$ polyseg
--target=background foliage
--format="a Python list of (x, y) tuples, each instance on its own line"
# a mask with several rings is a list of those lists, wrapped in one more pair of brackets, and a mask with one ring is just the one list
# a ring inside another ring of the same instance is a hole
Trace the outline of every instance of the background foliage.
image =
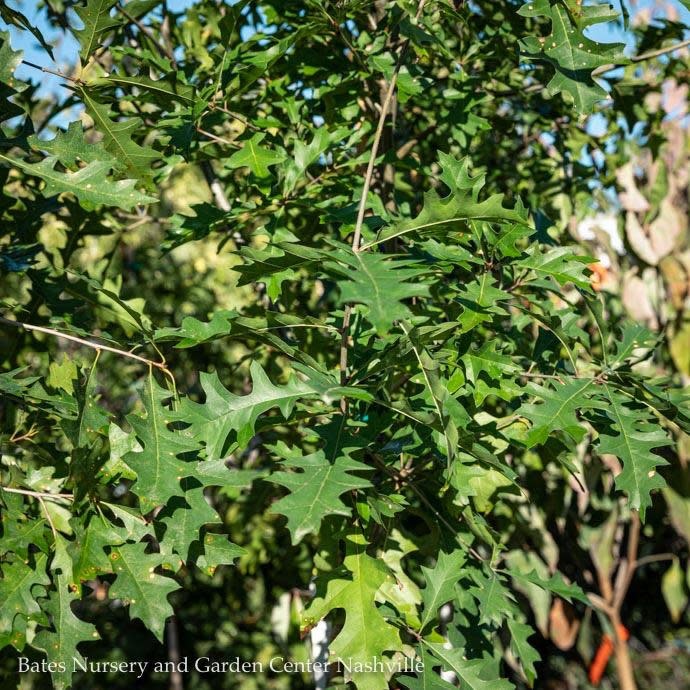
[[(334, 665), (331, 685), (353, 681), (358, 688), (584, 688), (601, 640), (611, 639), (615, 657), (601, 687), (683, 687), (687, 676), (690, 509), (687, 378), (690, 374), (687, 86), (687, 3), (499, 2), (308, 0), (167, 3), (160, 0), (47, 0), (37, 7), (0, 2), (1, 176), (0, 391), (0, 638), (2, 666), (10, 687), (132, 687), (129, 674), (16, 673), (18, 659), (162, 660), (182, 657), (307, 660), (325, 619), (332, 661), (420, 658), (424, 674), (350, 673)], [(186, 674), (186, 687), (313, 687), (312, 674)], [(167, 687), (170, 676), (147, 672), (141, 687)]]

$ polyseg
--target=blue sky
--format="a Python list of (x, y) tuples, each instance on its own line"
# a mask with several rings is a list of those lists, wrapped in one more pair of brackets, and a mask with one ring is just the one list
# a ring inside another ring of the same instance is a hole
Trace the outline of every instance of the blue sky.
[[(38, 8), (38, 3), (34, 0), (7, 0), (9, 5), (19, 10), (41, 31), (48, 42), (54, 45), (55, 64), (31, 34), (12, 26), (6, 27), (0, 19), (0, 29), (9, 30), (12, 47), (16, 50), (23, 50), (25, 59), (36, 64), (64, 71), (78, 60), (79, 44), (71, 33), (55, 29), (47, 22), (45, 13)], [(16, 71), (17, 77), (24, 80), (30, 79), (41, 84), (40, 92), (45, 95), (60, 89), (61, 80), (53, 75), (40, 73), (25, 65), (20, 65)], [(180, 11), (193, 4), (193, 0), (168, 0), (168, 6), (171, 11)], [(75, 25), (79, 26), (77, 18), (75, 14)]]
[[(53, 29), (47, 22), (43, 11), (39, 11), (36, 0), (9, 0), (8, 4), (20, 10), (41, 30), (48, 41), (55, 44), (55, 51), (56, 64), (54, 64), (32, 35), (27, 31), (22, 31), (12, 26), (8, 27), (13, 48), (23, 50), (25, 59), (43, 66), (65, 70), (78, 59), (78, 44), (71, 33)], [(626, 42), (629, 52), (632, 45), (631, 36), (611, 23), (595, 25), (586, 31), (592, 39), (602, 42)], [(41, 93), (45, 95), (61, 91), (60, 78), (47, 74), (42, 74), (24, 64), (17, 69), (17, 76), (22, 79), (28, 79), (41, 84)], [(168, 0), (168, 7), (174, 11), (180, 11), (193, 4), (193, 0)], [(690, 12), (676, 0), (674, 4), (678, 10), (683, 21), (690, 26)], [(655, 0), (640, 0), (636, 4), (639, 9), (655, 5)], [(623, 0), (630, 7), (630, 0)], [(614, 4), (620, 1), (614, 0)]]

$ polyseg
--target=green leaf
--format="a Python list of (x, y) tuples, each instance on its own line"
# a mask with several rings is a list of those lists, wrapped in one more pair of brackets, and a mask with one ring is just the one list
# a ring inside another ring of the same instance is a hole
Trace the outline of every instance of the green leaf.
[(322, 126), (315, 131), (309, 144), (296, 140), (294, 144), (293, 160), (287, 161), (283, 183), (283, 195), (289, 195), (294, 189), (298, 181), (303, 178), (308, 168), (317, 161), (328, 148), (329, 144), (334, 143), (346, 136), (346, 132), (343, 128), (329, 133), (326, 127)]
[(30, 21), (23, 13), (11, 7), (4, 1), (0, 3), (0, 16), (6, 24), (15, 26), (21, 29), (25, 29), (31, 32), (45, 51), (50, 55), (51, 59), (55, 59), (52, 48), (34, 22)]
[(0, 160), (33, 176), (43, 179), (46, 183), (43, 194), (48, 197), (67, 192), (73, 194), (86, 209), (103, 204), (129, 210), (139, 204), (155, 203), (156, 198), (145, 195), (135, 190), (135, 181), (130, 179), (115, 181), (106, 176), (111, 167), (109, 162), (101, 161), (94, 161), (75, 172), (60, 172), (54, 169), (57, 159), (51, 156), (36, 164), (30, 164), (22, 160), (0, 154)]
[(517, 262), (517, 266), (528, 269), (533, 272), (537, 279), (552, 278), (560, 285), (571, 283), (583, 289), (590, 289), (590, 282), (588, 276), (584, 273), (586, 266), (594, 260), (590, 257), (583, 257), (574, 254), (570, 247), (557, 247), (545, 252), (534, 250), (530, 256)]
[(50, 363), (49, 372), (46, 382), (51, 388), (60, 388), (70, 395), (74, 394), (74, 382), (77, 378), (78, 374), (76, 364), (70, 359), (64, 358), (59, 364), (56, 360)]
[(528, 638), (536, 633), (531, 626), (508, 618), (507, 624), (511, 637), (510, 643), (512, 652), (520, 661), (530, 686), (532, 686), (537, 675), (534, 664), (542, 659), (539, 654), (528, 642)]
[(232, 323), (239, 314), (235, 311), (221, 310), (213, 313), (211, 320), (207, 322), (203, 322), (193, 317), (189, 316), (183, 318), (181, 326), (177, 328), (170, 327), (157, 330), (154, 337), (156, 341), (163, 341), (176, 340), (175, 348), (186, 349), (229, 334), (232, 327)]
[(615, 479), (617, 488), (627, 493), (630, 507), (639, 510), (640, 518), (644, 521), (646, 508), (651, 506), (650, 491), (665, 487), (665, 482), (656, 469), (669, 463), (662, 457), (652, 452), (654, 449), (669, 445), (671, 442), (667, 435), (659, 426), (657, 421), (650, 422), (644, 408), (638, 409), (608, 384), (603, 384), (602, 389), (606, 392), (607, 404), (604, 408), (604, 414), (611, 424), (605, 428), (594, 422), (599, 434), (598, 453), (610, 453), (619, 458), (623, 465), (622, 471)]
[(362, 304), (367, 307), (366, 316), (380, 335), (385, 335), (396, 321), (411, 318), (411, 313), (404, 301), (428, 295), (428, 287), (422, 280), (425, 270), (418, 267), (414, 261), (403, 259), (398, 259), (372, 252), (352, 252), (343, 248), (329, 254), (336, 260), (327, 261), (323, 266), (326, 271), (339, 277), (340, 299), (342, 303), (353, 303)]
[(75, 495), (80, 498), (93, 490), (97, 480), (97, 474), (107, 459), (107, 456), (96, 442), (99, 436), (104, 437), (108, 432), (109, 417), (105, 410), (97, 404), (96, 387), (97, 383), (96, 368), (98, 357), (96, 357), (84, 383), (78, 379), (76, 396), (78, 411), (76, 419), (63, 419), (62, 425), (66, 435), (72, 444), (73, 450), (70, 465), (70, 482), (75, 488)]
[(293, 544), (298, 544), (306, 534), (317, 534), (323, 519), (329, 515), (337, 515), (350, 516), (352, 511), (339, 497), (347, 491), (353, 491), (371, 486), (370, 481), (350, 473), (371, 470), (368, 466), (342, 454), (331, 460), (327, 459), (323, 449), (304, 456), (297, 450), (289, 448), (283, 442), (271, 449), (284, 459), (280, 466), (282, 470), (269, 475), (268, 480), (287, 488), (290, 493), (273, 504), (271, 511), (287, 516), (287, 526), (291, 534)]
[(106, 150), (114, 156), (121, 163), (118, 167), (139, 178), (145, 179), (150, 177), (153, 163), (161, 157), (159, 153), (152, 148), (140, 146), (132, 138), (133, 133), (141, 130), (142, 122), (139, 118), (132, 118), (120, 121), (113, 121), (110, 117), (108, 107), (95, 101), (85, 90), (82, 95), (88, 114), (92, 117), (96, 128), (103, 134), (103, 144)]
[(511, 299), (511, 294), (496, 287), (496, 279), (488, 272), (482, 272), (478, 278), (470, 281), (460, 287), (460, 295), (457, 300), (463, 306), (463, 312), (458, 318), (463, 333), (470, 331), (484, 323), (491, 323), (496, 317), (506, 315), (506, 311), (500, 303)]
[(245, 141), (243, 147), (234, 153), (225, 164), (229, 169), (234, 169), (242, 167), (248, 167), (257, 177), (262, 178), (268, 177), (270, 173), (269, 167), (276, 165), (285, 159), (285, 154), (259, 145), (265, 137), (265, 133), (257, 133), (250, 139)]
[(88, 141), (82, 126), (80, 122), (71, 122), (66, 131), (59, 130), (52, 140), (39, 139), (35, 134), (27, 138), (28, 143), (36, 150), (41, 150), (56, 158), (64, 167), (75, 167), (78, 162), (87, 163), (98, 161), (109, 163), (110, 167), (116, 170), (119, 166), (118, 159), (106, 150), (101, 142)]
[(525, 573), (512, 568), (506, 571), (512, 578), (535, 585), (546, 591), (561, 597), (570, 602), (577, 600), (589, 605), (590, 601), (581, 588), (574, 584), (567, 584), (560, 572), (556, 572), (547, 579), (540, 577), (535, 570)]
[(2, 525), (2, 538), (0, 542), (0, 554), (13, 552), (24, 561), (29, 561), (30, 547), (36, 547), (47, 554), (49, 549), (46, 533), (47, 523), (43, 519), (27, 518), (17, 511), (13, 517), (10, 517), (10, 511), (4, 511), (0, 516), (0, 521)]
[[(365, 553), (366, 545), (361, 536), (350, 536), (348, 540), (348, 553), (342, 566), (317, 580), (317, 595), (303, 614), (303, 627), (308, 629), (334, 609), (345, 609), (345, 622), (341, 630), (328, 646), (336, 658), (350, 665), (383, 656), (384, 652), (402, 651), (402, 643), (396, 627), (388, 623), (377, 606), (375, 600), (377, 593), (390, 574), (382, 560), (373, 558)], [(367, 672), (352, 671), (351, 677), (359, 690), (380, 690), (387, 687), (387, 679), (384, 673), (377, 670)], [(346, 674), (346, 680), (350, 680), (350, 674)]]
[(19, 651), (23, 650), (26, 640), (26, 623), (29, 618), (41, 612), (36, 599), (45, 595), (45, 591), (51, 582), (46, 573), (47, 557), (43, 552), (36, 556), (34, 564), (30, 565), (21, 560), (2, 564), (2, 577), (0, 581), (0, 649), (9, 643)]
[(162, 544), (162, 548), (170, 548), (179, 555), (182, 560), (187, 561), (189, 557), (189, 552), (194, 542), (201, 540), (201, 528), (208, 524), (220, 524), (221, 520), (216, 512), (209, 504), (204, 494), (204, 486), (195, 486), (194, 480), (186, 479), (182, 481), (183, 495), (172, 497), (157, 517), (166, 527), (165, 535)]
[(688, 595), (686, 589), (686, 578), (685, 573), (681, 567), (678, 558), (674, 556), (671, 566), (663, 575), (661, 585), (661, 590), (664, 600), (669, 611), (673, 622), (678, 623), (688, 603)]
[(525, 403), (517, 412), (531, 422), (532, 426), (525, 440), (527, 448), (545, 443), (551, 434), (556, 431), (565, 433), (579, 443), (586, 432), (577, 415), (580, 410), (602, 406), (590, 397), (593, 392), (594, 384), (593, 379), (570, 379), (565, 383), (554, 381), (547, 386), (529, 383), (525, 392), (541, 400), (541, 404)]
[(452, 690), (455, 686), (442, 678), (431, 669), (439, 664), (424, 646), (419, 646), (417, 649), (419, 661), (424, 670), (420, 671), (416, 677), (404, 675), (397, 678), (398, 683), (410, 690)]
[(438, 235), (450, 230), (467, 228), (467, 221), (472, 219), (502, 222), (527, 223), (527, 212), (519, 199), (515, 209), (508, 209), (503, 206), (504, 196), (496, 193), (482, 202), (478, 199), (485, 182), (483, 173), (472, 178), (469, 173), (471, 159), (467, 158), (458, 161), (449, 155), (439, 152), (439, 161), (445, 173), (440, 177), (450, 189), (450, 193), (442, 199), (434, 189), (425, 193), (423, 210), (413, 219), (401, 219), (388, 226), (378, 234), (376, 240), (366, 244), (365, 249), (393, 238), (409, 235), (417, 236), (432, 232)]
[[(610, 64), (627, 64), (628, 60), (623, 54), (624, 43), (601, 44), (588, 38), (581, 29), (585, 26), (609, 21), (617, 16), (609, 12), (599, 13), (596, 7), (591, 9), (579, 3), (573, 8), (574, 14), (562, 2), (547, 2), (542, 0), (537, 2), (529, 2), (520, 8), (519, 13), (526, 17), (545, 16), (551, 21), (551, 34), (541, 38), (529, 35), (519, 43), (527, 58), (545, 60), (555, 68), (555, 74), (545, 89), (550, 96), (561, 93), (567, 96), (580, 113), (591, 113), (597, 102), (607, 97), (607, 93), (593, 78), (592, 73), (594, 69)], [(582, 11), (582, 17), (577, 16)]]
[(95, 87), (116, 85), (133, 87), (144, 90), (152, 94), (159, 102), (168, 103), (177, 101), (189, 106), (195, 102), (195, 93), (193, 87), (178, 81), (178, 73), (171, 72), (156, 80), (150, 78), (144, 75), (132, 75), (113, 73), (104, 78), (93, 80), (89, 85)]
[(441, 551), (433, 568), (422, 566), (422, 572), (427, 586), (422, 591), (423, 609), (420, 630), (424, 630), (429, 623), (436, 620), (439, 608), (455, 598), (455, 588), (462, 575), (462, 568), (466, 560), (466, 553), (461, 548), (448, 553)]
[(236, 559), (241, 557), (247, 553), (245, 549), (229, 541), (227, 537), (221, 534), (207, 533), (203, 539), (203, 553), (199, 554), (196, 560), (197, 566), (211, 576), (220, 565), (231, 565)]
[(286, 420), (299, 400), (309, 398), (321, 398), (328, 402), (336, 399), (346, 391), (324, 378), (318, 379), (314, 376), (305, 381), (293, 377), (283, 386), (273, 385), (258, 362), (251, 362), (250, 373), (253, 384), (251, 393), (245, 396), (238, 396), (228, 391), (222, 384), (216, 374), (201, 374), (201, 385), (206, 395), (206, 402), (201, 404), (184, 399), (181, 409), (181, 416), (190, 424), (194, 438), (204, 443), (208, 459), (213, 460), (223, 457), (225, 445), (231, 433), (235, 431), (237, 444), (244, 448), (253, 436), (256, 422), (260, 415), (277, 407)]
[(505, 585), (503, 580), (498, 573), (492, 571), (487, 575), (481, 571), (473, 571), (473, 579), (477, 583), (468, 590), (478, 600), (480, 615), (480, 624), (485, 623), (490, 624), (501, 625), (504, 620), (518, 611), (514, 602), (514, 598)]
[(72, 29), (81, 46), (80, 55), (83, 65), (87, 62), (90, 56), (100, 44), (103, 36), (106, 32), (120, 25), (123, 21), (123, 16), (118, 13), (111, 17), (111, 10), (116, 4), (118, 0), (86, 0), (84, 5), (75, 7), (75, 11), (84, 25), (82, 29)]
[(434, 415), (438, 421), (438, 427), (442, 434), (445, 446), (446, 455), (449, 465), (454, 461), (459, 440), (458, 423), (463, 427), (469, 420), (469, 416), (462, 406), (451, 395), (439, 376), (439, 364), (428, 352), (424, 347), (419, 337), (419, 331), (412, 328), (402, 320), (401, 327), (410, 342), (422, 374), (422, 381), (431, 400)]
[(224, 459), (218, 458), (214, 460), (204, 460), (198, 463), (194, 479), (202, 483), (204, 487), (215, 486), (234, 489), (246, 489), (250, 487), (254, 480), (264, 476), (265, 472), (260, 470), (238, 469), (226, 466)]
[(609, 368), (616, 368), (636, 355), (638, 350), (648, 351), (654, 346), (659, 338), (647, 328), (639, 324), (625, 324), (620, 336), (620, 340), (616, 342), (616, 351), (609, 361)]
[(196, 451), (198, 447), (187, 430), (171, 430), (168, 425), (177, 418), (176, 414), (166, 408), (163, 403), (171, 397), (171, 393), (158, 385), (151, 373), (147, 378), (142, 397), (147, 416), (131, 415), (127, 418), (143, 448), (142, 452), (130, 452), (123, 459), (136, 473), (138, 478), (131, 490), (138, 496), (142, 510), (146, 513), (158, 506), (166, 504), (172, 496), (178, 496), (183, 493), (179, 481), (194, 474), (195, 463), (181, 459), (179, 455)]
[(76, 519), (71, 520), (75, 535), (74, 541), (68, 545), (67, 550), (72, 559), (72, 585), (77, 585), (86, 580), (93, 580), (99, 575), (113, 572), (111, 561), (105, 551), (109, 547), (122, 544), (125, 540), (124, 536), (110, 524), (98, 517), (93, 516), (85, 527), (82, 520)]
[(11, 88), (15, 86), (19, 86), (19, 84), (15, 84), (14, 76), (14, 72), (21, 62), (23, 54), (21, 50), (16, 51), (12, 49), (11, 45), (9, 32), (4, 31), (0, 31), (0, 39), (2, 43), (0, 46), (0, 83), (6, 84)]
[[(511, 399), (520, 393), (517, 387), (511, 384), (510, 377), (515, 374), (518, 368), (511, 358), (496, 351), (496, 342), (487, 342), (482, 345), (480, 349), (468, 351), (462, 358), (464, 364), (467, 379), (474, 387), (474, 398), (477, 405), (481, 404), (488, 395), (497, 395), (506, 399)], [(497, 382), (499, 385), (490, 385), (490, 382)], [(504, 377), (509, 380), (503, 381)]]
[(306, 247), (293, 242), (282, 242), (270, 244), (259, 249), (249, 246), (241, 248), (241, 256), (245, 263), (234, 267), (236, 271), (242, 275), (238, 284), (243, 285), (255, 282), (265, 282), (271, 299), (278, 299), (282, 291), (282, 282), (296, 279), (299, 275), (298, 270), (308, 268), (322, 259), (322, 253), (310, 247)]
[(110, 556), (117, 577), (109, 590), (109, 598), (114, 599), (119, 598), (129, 605), (130, 618), (139, 618), (162, 643), (166, 619), (174, 613), (168, 599), (169, 594), (180, 588), (174, 579), (161, 575), (155, 570), (168, 560), (165, 555), (156, 553), (145, 553), (149, 544), (141, 542), (134, 544), (125, 544), (112, 549)]
[(140, 540), (152, 536), (150, 533), (151, 527), (139, 510), (104, 502), (100, 505), (107, 507), (110, 512), (122, 523), (126, 540)]
[(31, 644), (36, 648), (45, 652), (49, 662), (53, 662), (51, 676), (55, 690), (64, 690), (70, 687), (73, 671), (73, 659), (78, 663), (83, 663), (84, 659), (77, 647), (80, 643), (100, 639), (95, 626), (82, 620), (75, 615), (71, 604), (80, 598), (72, 592), (68, 575), (61, 573), (55, 576), (55, 589), (51, 591), (47, 600), (41, 607), (49, 615), (53, 630), (44, 629), (38, 632)]
[(431, 643), (423, 641), (424, 645), (431, 650), (434, 656), (441, 661), (444, 669), (454, 672), (459, 681), (461, 690), (511, 690), (515, 687), (506, 680), (497, 678), (485, 679), (481, 677), (484, 665), (482, 661), (471, 661), (467, 660), (461, 649), (454, 648), (448, 649), (441, 643)]

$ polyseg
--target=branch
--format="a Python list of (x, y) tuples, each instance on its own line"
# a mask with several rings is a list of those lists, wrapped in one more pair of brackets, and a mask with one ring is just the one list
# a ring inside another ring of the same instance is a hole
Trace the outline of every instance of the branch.
[(652, 563), (676, 559), (676, 555), (671, 553), (663, 553), (661, 554), (654, 554), (643, 557), (638, 559), (635, 563), (635, 567), (636, 569)]
[(225, 139), (203, 129), (197, 126), (195, 128), (197, 132), (218, 143), (224, 144), (238, 149), (241, 148), (239, 144), (235, 142)]
[(45, 501), (43, 497), (39, 495), (37, 498), (46, 517), (52, 532), (55, 543), (58, 539), (58, 533), (50, 514), (47, 508)]
[(73, 496), (70, 494), (55, 494), (44, 492), (40, 492), (28, 490), (12, 488), (3, 486), (0, 487), (5, 492), (29, 496), (41, 499), (46, 498), (57, 500), (73, 500)]
[(626, 559), (622, 566), (623, 573), (620, 579), (616, 584), (614, 591), (613, 606), (619, 612), (633, 578), (637, 565), (637, 555), (638, 551), (641, 526), (639, 515), (637, 511), (632, 511), (630, 530), (628, 536), (627, 552)]
[(84, 83), (81, 79), (69, 76), (61, 72), (45, 67), (43, 67), (27, 60), (20, 61), (25, 65), (42, 72), (51, 74), (76, 84), (83, 85)]
[(42, 333), (74, 342), (99, 351), (107, 351), (124, 357), (129, 358), (159, 369), (168, 374), (170, 374), (165, 362), (158, 362), (142, 357), (131, 352), (120, 349), (60, 332), (53, 329), (12, 320), (0, 316), (0, 324)]
[(209, 161), (205, 160), (200, 163), (200, 165), (202, 172), (213, 195), (216, 206), (225, 212), (229, 212), (231, 209), (231, 205)]
[[(410, 43), (408, 38), (401, 49), (385, 96), (381, 106), (381, 110), (369, 158), (359, 205), (352, 243), (352, 251), (356, 254), (360, 251), (361, 235), (367, 204), (368, 193), (370, 188), (376, 160), (388, 113), (392, 102), (399, 73)], [(349, 344), (349, 333), (352, 310), (352, 305), (348, 304), (345, 308), (341, 333), (340, 358), (339, 364), (341, 385), (346, 385), (347, 381), (348, 350)], [(420, 0), (416, 15), (416, 20), (421, 16), (426, 0)], [(341, 410), (345, 414), (347, 410), (347, 399), (341, 398)]]

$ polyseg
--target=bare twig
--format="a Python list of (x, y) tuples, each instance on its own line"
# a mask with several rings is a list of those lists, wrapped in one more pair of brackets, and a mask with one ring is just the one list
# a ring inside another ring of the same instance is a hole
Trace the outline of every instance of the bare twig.
[(160, 28), (162, 37), (174, 68), (177, 70), (178, 66), (174, 53), (174, 45), (170, 35), (171, 27), (171, 22), (167, 0), (164, 0), (163, 5), (163, 20)]
[(219, 105), (213, 102), (209, 104), (209, 111), (218, 110), (228, 115), (234, 119), (241, 123), (248, 128), (256, 131), (260, 131), (260, 128), (255, 125), (248, 120), (242, 115), (234, 111), (229, 110), (228, 108), (223, 105)]
[[(410, 43), (409, 38), (402, 46), (386, 93), (382, 102), (380, 114), (370, 153), (357, 215), (352, 242), (352, 250), (356, 255), (360, 250), (362, 228), (367, 207), (368, 193), (371, 185), (375, 164), (387, 117), (394, 95), (398, 76)], [(348, 304), (345, 308), (341, 333), (340, 358), (339, 362), (341, 385), (347, 385), (347, 372), (350, 324), (352, 311), (352, 305)], [(426, 0), (420, 0), (416, 15), (417, 19), (421, 16)], [(341, 398), (341, 409), (345, 415), (347, 411), (347, 398)]]
[(677, 557), (675, 554), (667, 553), (661, 554), (654, 554), (637, 559), (635, 563), (635, 568), (637, 569), (649, 564), (662, 561), (672, 560)]
[(600, 610), (608, 615), (611, 615), (613, 611), (612, 607), (600, 596), (594, 593), (588, 592), (587, 597), (592, 605), (596, 608)]
[(56, 70), (41, 66), (27, 60), (22, 60), (22, 64), (45, 73), (51, 74), (76, 84), (82, 85), (84, 83), (81, 79), (70, 76)]
[[(649, 51), (636, 56), (631, 57), (630, 60), (633, 63), (638, 63), (674, 52), (685, 47), (690, 46), (690, 39), (686, 39), (667, 47)], [(598, 67), (592, 72), (592, 76), (596, 77), (617, 67), (618, 65), (612, 63)]]
[(633, 510), (628, 537), (627, 553), (625, 561), (621, 565), (623, 574), (615, 589), (613, 604), (619, 611), (627, 593), (633, 578), (634, 573), (637, 566), (637, 554), (639, 546), (639, 541), (641, 525), (639, 514)]
[(195, 129), (199, 133), (218, 143), (220, 143), (236, 148), (240, 148), (240, 145), (238, 143), (225, 139), (203, 129), (197, 126)]
[(638, 566), (637, 554), (639, 546), (640, 531), (641, 525), (638, 513), (633, 511), (631, 517), (628, 533), (626, 555), (620, 562), (615, 584), (611, 580), (610, 572), (604, 570), (594, 561), (602, 597), (590, 593), (588, 596), (593, 605), (605, 613), (610, 622), (613, 633), (614, 648), (618, 681), (621, 690), (637, 690), (632, 662), (621, 617), (621, 610), (635, 571)]
[(9, 440), (9, 442), (17, 444), (23, 441), (28, 440), (34, 437), (38, 433), (38, 429), (35, 424), (32, 424), (28, 431), (20, 435), (14, 435), (19, 432), (16, 430), (12, 435)]
[(8, 493), (12, 493), (29, 496), (37, 498), (46, 498), (58, 500), (73, 500), (73, 496), (70, 494), (40, 492), (29, 490), (1, 486), (0, 489)]
[(171, 50), (166, 46), (162, 46), (156, 39), (148, 27), (141, 22), (126, 11), (123, 7), (118, 4), (116, 8), (128, 21), (135, 24), (142, 34), (146, 36), (151, 42), (162, 57), (171, 61), (172, 63), (174, 60), (174, 56)]
[(168, 620), (166, 625), (167, 637), (168, 660), (172, 663), (173, 669), (170, 674), (169, 690), (183, 690), (183, 678), (182, 674), (178, 668), (180, 661), (180, 649), (179, 634), (177, 622), (177, 616), (173, 615)]
[(46, 517), (51, 529), (55, 542), (58, 538), (58, 533), (49, 512), (47, 508), (43, 497), (39, 495), (37, 498)]
[(227, 212), (231, 211), (231, 205), (209, 161), (203, 161), (200, 163), (202, 172), (213, 195), (215, 203), (222, 211)]
[(131, 352), (74, 336), (49, 328), (12, 320), (0, 316), (0, 324), (2, 324), (30, 331), (39, 332), (59, 338), (69, 340), (98, 351), (107, 351), (128, 358), (144, 363), (168, 373), (167, 365), (163, 362), (157, 362), (135, 354)]

